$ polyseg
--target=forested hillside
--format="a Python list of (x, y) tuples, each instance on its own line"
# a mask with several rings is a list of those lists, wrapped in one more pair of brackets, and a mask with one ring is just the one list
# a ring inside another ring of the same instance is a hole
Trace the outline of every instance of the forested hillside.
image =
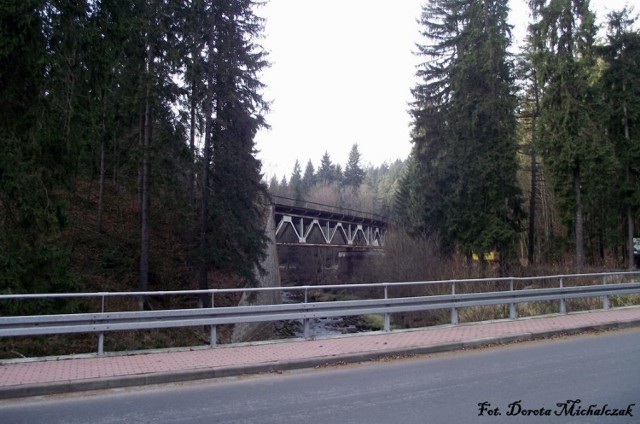
[(354, 143), (344, 167), (339, 163), (334, 163), (328, 153), (324, 154), (317, 169), (310, 158), (307, 162), (303, 172), (299, 162), (295, 164), (291, 174), (288, 179), (285, 175), (279, 181), (277, 175), (271, 178), (269, 184), (269, 191), (273, 196), (287, 198), (296, 201), (306, 201), (334, 207), (349, 209), (366, 213), (379, 215), (390, 220), (394, 198), (400, 179), (404, 172), (405, 162), (398, 160), (390, 164), (386, 163), (376, 166), (370, 164), (363, 165), (358, 145)]
[[(394, 224), (388, 259), (403, 262), (398, 268), (382, 265), (375, 278), (394, 279), (424, 278), (428, 254), (430, 267), (497, 251), (501, 273), (508, 273), (520, 266), (601, 267), (633, 267), (633, 238), (638, 236), (640, 201), (640, 36), (633, 13), (623, 9), (597, 21), (586, 0), (530, 0), (532, 17), (526, 48), (514, 56), (507, 0), (428, 0), (418, 18), (423, 32), (416, 52), (421, 61), (409, 111), (412, 117), (412, 151), (408, 159), (384, 164), (364, 164), (360, 145), (354, 144), (348, 158), (301, 158), (290, 174), (264, 181), (253, 138), (259, 130), (267, 127), (269, 103), (263, 98), (260, 74), (270, 64), (260, 42), (265, 30), (256, 0), (7, 0), (0, 5), (0, 293), (13, 293), (200, 288), (252, 284), (264, 252), (263, 213), (270, 194), (379, 214)], [(598, 25), (606, 26), (606, 38), (597, 38)]]
[(7, 293), (209, 287), (217, 279), (251, 284), (265, 246), (262, 206), (266, 203), (266, 185), (262, 182), (260, 162), (254, 157), (254, 135), (265, 124), (264, 115), (269, 107), (261, 95), (260, 71), (269, 63), (259, 43), (264, 23), (255, 14), (256, 2), (249, 0), (193, 0), (101, 1), (11, 0), (0, 3), (0, 137), (3, 143), (0, 158), (0, 292)]

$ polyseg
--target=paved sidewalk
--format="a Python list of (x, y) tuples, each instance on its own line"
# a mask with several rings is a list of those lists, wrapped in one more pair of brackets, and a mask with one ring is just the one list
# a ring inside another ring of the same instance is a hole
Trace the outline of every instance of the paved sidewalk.
[(55, 360), (20, 360), (0, 361), (0, 399), (173, 382), (312, 367), (327, 364), (364, 361), (387, 356), (441, 352), (491, 344), (537, 339), (563, 333), (573, 333), (588, 330), (640, 326), (640, 306), (606, 311), (597, 311), (521, 319), (513, 321), (497, 321), (382, 333), (373, 333), (309, 340), (292, 340), (221, 346), (214, 349), (203, 348), (98, 356), (62, 357)]

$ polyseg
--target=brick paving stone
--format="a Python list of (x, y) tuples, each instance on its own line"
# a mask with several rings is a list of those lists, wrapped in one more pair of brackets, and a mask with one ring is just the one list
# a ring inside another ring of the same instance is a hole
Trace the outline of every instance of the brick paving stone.
[(0, 389), (28, 385), (44, 384), (162, 373), (176, 373), (196, 370), (221, 369), (226, 367), (281, 363), (309, 359), (333, 358), (343, 356), (429, 347), (482, 340), (494, 340), (506, 337), (524, 336), (564, 330), (573, 330), (593, 326), (616, 325), (628, 323), (640, 324), (640, 306), (606, 311), (596, 311), (540, 317), (447, 326), (434, 327), (416, 330), (406, 330), (383, 333), (360, 334), (311, 340), (295, 340), (222, 346), (212, 349), (198, 349), (108, 356), (64, 357), (57, 360), (0, 361)]

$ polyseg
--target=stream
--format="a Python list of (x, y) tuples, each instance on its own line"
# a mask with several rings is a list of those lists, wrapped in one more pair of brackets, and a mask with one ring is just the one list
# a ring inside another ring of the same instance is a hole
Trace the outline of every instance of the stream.
[[(312, 338), (334, 336), (359, 332), (358, 325), (361, 320), (359, 317), (331, 317), (329, 318), (319, 318), (311, 319), (309, 325), (309, 336)], [(286, 304), (299, 303), (302, 301), (301, 292), (291, 291), (282, 291), (282, 303)], [(302, 321), (288, 321), (289, 331), (293, 337), (301, 338), (304, 337), (304, 326)]]

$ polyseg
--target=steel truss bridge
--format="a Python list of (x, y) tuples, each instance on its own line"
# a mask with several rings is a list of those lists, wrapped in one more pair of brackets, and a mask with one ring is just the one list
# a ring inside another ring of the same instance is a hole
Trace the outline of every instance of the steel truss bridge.
[(342, 208), (336, 208), (311, 202), (298, 202), (279, 197), (274, 205), (276, 244), (288, 246), (343, 247), (365, 249), (383, 249), (388, 224), (379, 216)]

